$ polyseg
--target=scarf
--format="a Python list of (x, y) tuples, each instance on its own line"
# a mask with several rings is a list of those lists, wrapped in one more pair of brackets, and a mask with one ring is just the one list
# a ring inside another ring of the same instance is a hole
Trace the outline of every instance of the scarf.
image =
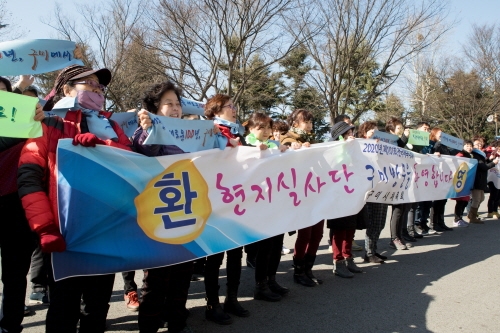
[(246, 136), (245, 140), (248, 144), (256, 146), (263, 144), (267, 146), (269, 148), (278, 148), (278, 147), (275, 143), (268, 140), (262, 141), (258, 140), (253, 133), (252, 133), (247, 136)]
[(303, 142), (307, 142), (314, 143), (315, 139), (314, 134), (312, 133), (308, 133), (305, 131), (301, 129), (293, 127), (291, 127), (290, 130), (292, 132), (299, 135), (303, 141)]
[(218, 117), (215, 117), (214, 119), (214, 123), (220, 125), (226, 126), (226, 127), (230, 128), (230, 131), (232, 133), (230, 134), (243, 136), (244, 134), (244, 129), (242, 125), (241, 127), (241, 124), (228, 121)]
[(76, 97), (64, 97), (54, 105), (52, 111), (47, 112), (46, 115), (50, 116), (55, 114), (63, 119), (68, 111), (75, 111), (79, 110), (85, 115), (88, 126), (90, 132), (94, 134), (99, 138), (103, 140), (113, 139), (117, 139), (117, 135), (108, 119), (102, 115), (96, 110), (92, 110), (81, 107), (76, 101)]
[(486, 159), (486, 154), (482, 151), (476, 148), (475, 148), (471, 151), (477, 154), (482, 156), (482, 157)]

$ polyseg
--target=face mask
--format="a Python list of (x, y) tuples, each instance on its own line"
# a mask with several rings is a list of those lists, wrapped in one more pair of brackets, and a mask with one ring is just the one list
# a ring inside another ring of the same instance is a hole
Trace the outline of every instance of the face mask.
[(102, 108), (104, 104), (105, 99), (104, 96), (94, 92), (90, 91), (83, 90), (79, 90), (77, 93), (77, 97), (76, 97), (78, 104), (84, 108), (92, 110), (100, 111)]

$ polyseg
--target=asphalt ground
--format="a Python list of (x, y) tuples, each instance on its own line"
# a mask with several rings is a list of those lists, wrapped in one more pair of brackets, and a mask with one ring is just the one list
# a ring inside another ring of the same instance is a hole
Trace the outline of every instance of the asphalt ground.
[[(348, 280), (332, 274), (332, 255), (328, 252), (327, 237), (323, 237), (314, 271), (315, 275), (325, 280), (322, 285), (311, 288), (303, 287), (293, 283), (292, 254), (282, 256), (277, 278), (279, 283), (292, 289), (290, 294), (279, 302), (273, 303), (253, 300), (254, 271), (244, 265), (239, 295), (240, 303), (252, 313), (249, 318), (235, 318), (233, 325), (221, 326), (204, 319), (205, 294), (202, 280), (191, 283), (187, 307), (191, 313), (187, 323), (194, 332), (239, 332), (243, 333), (264, 332), (280, 333), (313, 332), (500, 332), (500, 247), (499, 243), (500, 220), (486, 219), (484, 225), (473, 225), (419, 239), (415, 247), (405, 251), (397, 251), (389, 248), (389, 224), (388, 219), (379, 242), (379, 252), (390, 257), (385, 264), (362, 264), (363, 252), (354, 252), (357, 257), (355, 261), (366, 271)], [(121, 275), (117, 273), (107, 321), (108, 332), (138, 332), (137, 313), (126, 309), (123, 299), (123, 281)], [(40, 333), (45, 331), (44, 324), (47, 309), (45, 305), (29, 306), (32, 314), (26, 317), (23, 324), (27, 333)], [(446, 224), (452, 226), (455, 201), (449, 200), (446, 206)], [(225, 292), (225, 266), (221, 270), (221, 303)], [(286, 235), (285, 246), (293, 250), (295, 237)], [(361, 245), (364, 239), (364, 231), (357, 231), (355, 239)], [(479, 211), (486, 217), (486, 202), (482, 203)], [(142, 272), (137, 272), (135, 280), (141, 286)], [(168, 332), (165, 327), (158, 332)]]

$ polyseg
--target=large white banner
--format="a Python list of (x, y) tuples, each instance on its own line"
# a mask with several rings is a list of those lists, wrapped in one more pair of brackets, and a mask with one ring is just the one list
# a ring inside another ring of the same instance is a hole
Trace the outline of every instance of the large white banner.
[(426, 156), (373, 140), (356, 140), (348, 142), (331, 142), (282, 153), (273, 149), (262, 151), (255, 147), (216, 149), (172, 156), (148, 157), (118, 149), (99, 145), (95, 148), (74, 147), (69, 140), (60, 140), (58, 150), (58, 193), (61, 230), (67, 244), (67, 251), (53, 254), (54, 274), (57, 279), (78, 275), (101, 274), (164, 266), (205, 256), (237, 247), (282, 233), (310, 226), (325, 218), (335, 218), (356, 214), (367, 201), (391, 204), (459, 197), (469, 194), (474, 180), (476, 161), (465, 158)]

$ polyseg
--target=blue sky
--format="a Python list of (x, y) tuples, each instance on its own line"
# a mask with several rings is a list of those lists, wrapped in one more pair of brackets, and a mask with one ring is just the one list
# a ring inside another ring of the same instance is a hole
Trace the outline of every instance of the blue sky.
[[(448, 35), (446, 39), (446, 49), (455, 53), (461, 51), (461, 45), (466, 42), (467, 37), (470, 33), (472, 24), (488, 24), (499, 22), (498, 16), (500, 12), (500, 0), (449, 0), (450, 15), (450, 19), (457, 19), (459, 22), (456, 26)], [(7, 10), (11, 12), (13, 19), (27, 31), (25, 37), (31, 39), (46, 38), (55, 37), (53, 29), (42, 23), (41, 18), (48, 19), (53, 13), (56, 2), (55, 0), (9, 0), (6, 5)], [(59, 1), (62, 7), (65, 12), (75, 12), (77, 7), (77, 2)], [(87, 0), (85, 4), (93, 4), (97, 5), (102, 4), (102, 0)]]

